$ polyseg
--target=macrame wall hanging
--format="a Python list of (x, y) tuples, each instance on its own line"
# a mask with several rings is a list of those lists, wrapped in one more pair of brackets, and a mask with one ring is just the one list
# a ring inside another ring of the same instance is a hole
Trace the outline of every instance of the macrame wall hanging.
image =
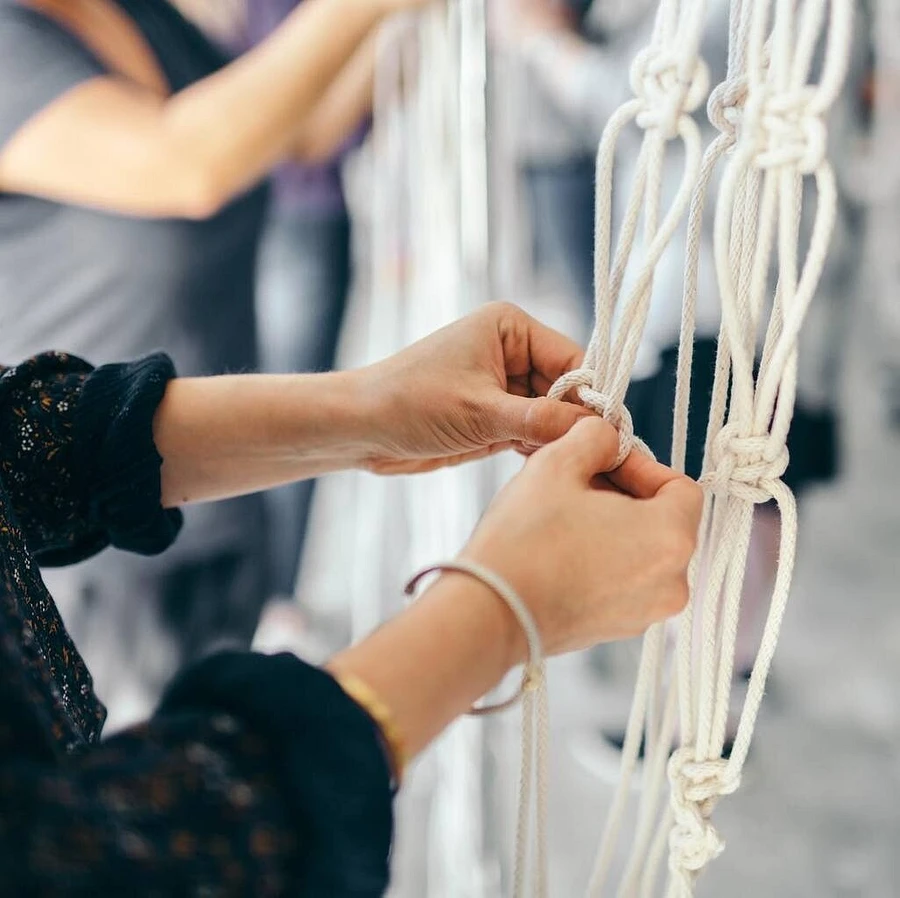
[[(635, 98), (611, 118), (599, 148), (597, 173), (596, 326), (582, 370), (563, 377), (552, 393), (561, 396), (575, 388), (582, 401), (619, 427), (621, 457), (639, 444), (623, 402), (652, 293), (654, 268), (682, 218), (688, 214), (684, 292), (672, 452), (673, 466), (684, 469), (700, 238), (712, 176), (721, 165), (721, 181), (714, 209), (716, 267), (722, 318), (702, 480), (706, 495), (699, 547), (691, 569), (691, 601), (680, 622), (675, 658), (667, 665), (665, 627), (652, 627), (645, 639), (624, 747), (622, 772), (589, 888), (590, 895), (604, 895), (642, 740), (647, 748), (636, 830), (617, 894), (625, 896), (657, 894), (663, 858), (669, 858), (665, 895), (682, 898), (692, 895), (697, 876), (725, 847), (710, 818), (718, 801), (738, 788), (788, 597), (796, 544), (796, 505), (782, 478), (788, 462), (786, 443), (796, 391), (798, 334), (822, 273), (836, 212), (837, 192), (827, 151), (826, 115), (842, 88), (850, 56), (852, 0), (731, 0), (727, 78), (709, 95), (708, 114), (719, 135), (703, 155), (693, 114), (707, 95), (706, 66), (697, 55), (708, 12), (704, 0), (661, 0), (650, 46), (636, 57), (631, 73)], [(729, 758), (723, 759), (742, 588), (755, 504), (775, 501), (781, 516), (779, 565), (759, 651)], [(645, 132), (629, 203), (613, 253), (610, 218), (616, 142), (632, 121)], [(662, 161), (674, 140), (683, 144), (684, 178), (668, 210), (661, 210)], [(815, 182), (814, 224), (805, 257), (798, 258), (805, 179)], [(621, 290), (628, 270), (635, 272), (628, 294)], [(814, 75), (817, 52), (823, 59)]]
[[(653, 294), (655, 268), (681, 226), (687, 221), (682, 319), (672, 452), (672, 465), (684, 469), (701, 229), (706, 215), (714, 215), (714, 256), (721, 303), (721, 325), (702, 479), (706, 497), (698, 551), (691, 568), (691, 601), (678, 624), (677, 646), (669, 658), (665, 626), (655, 626), (645, 637), (623, 752), (622, 772), (590, 883), (589, 895), (689, 897), (699, 874), (725, 847), (711, 819), (718, 801), (738, 788), (787, 601), (794, 562), (797, 522), (795, 500), (781, 479), (788, 462), (786, 443), (796, 393), (798, 334), (821, 277), (836, 213), (836, 182), (827, 157), (826, 116), (844, 83), (850, 50), (853, 0), (731, 0), (727, 78), (710, 92), (708, 69), (698, 53), (708, 22), (708, 0), (659, 0), (651, 42), (634, 60), (630, 74), (634, 97), (610, 118), (597, 153), (595, 274), (596, 322), (582, 368), (561, 378), (550, 395), (576, 397), (619, 429), (621, 461), (631, 450), (647, 451), (634, 430), (624, 400)], [(429, 10), (382, 61), (378, 96), (384, 100), (386, 80), (404, 99), (376, 109), (376, 147), (385, 170), (374, 179), (375, 239), (371, 353), (379, 356), (467, 311), (487, 294), (483, 0), (463, 0)], [(730, 756), (723, 758), (742, 587), (755, 505), (775, 502), (781, 515), (779, 565), (765, 627)], [(546, 693), (544, 685), (527, 696), (514, 895), (547, 895), (545, 828)], [(462, 544), (478, 512), (479, 487), (461, 468), (409, 487), (407, 508), (415, 523), (411, 567), (452, 553)], [(468, 722), (445, 745), (448, 815), (475, 831), (438, 846), (455, 877), (480, 869), (476, 791), (480, 768), (478, 739)], [(636, 827), (618, 888), (610, 892), (610, 879), (641, 743), (647, 747)], [(644, 133), (631, 184), (617, 183), (616, 150), (626, 127)], [(695, 116), (707, 100), (710, 120), (720, 134), (705, 151)], [(671, 201), (664, 203), (664, 167), (679, 159), (683, 175)], [(800, 224), (806, 194), (814, 195), (812, 236), (801, 254)], [(630, 197), (613, 240), (613, 189)], [(720, 178), (716, 201), (706, 202), (714, 177)]]

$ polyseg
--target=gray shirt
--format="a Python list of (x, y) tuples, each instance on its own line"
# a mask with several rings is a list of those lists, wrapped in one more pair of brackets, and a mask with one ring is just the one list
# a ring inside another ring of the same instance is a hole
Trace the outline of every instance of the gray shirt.
[[(0, 358), (13, 361), (45, 348), (62, 348), (100, 362), (125, 359), (160, 347), (171, 354), (181, 374), (196, 374), (255, 368), (254, 286), (257, 246), (265, 213), (266, 189), (260, 186), (205, 221), (139, 219), (20, 195), (0, 194)], [(0, 0), (0, 138), (3, 145), (35, 114), (79, 83), (108, 73), (103, 63), (55, 22), (10, 0)], [(116, 0), (141, 31), (159, 61), (174, 92), (216, 71), (228, 60), (165, 0)]]

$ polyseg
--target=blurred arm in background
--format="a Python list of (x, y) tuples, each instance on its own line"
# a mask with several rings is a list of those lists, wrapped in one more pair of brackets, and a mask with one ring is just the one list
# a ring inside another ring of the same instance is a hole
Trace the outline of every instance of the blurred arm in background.
[(374, 54), (366, 39), (390, 12), (414, 4), (415, 0), (307, 0), (267, 40), (215, 74), (175, 94), (170, 93), (162, 73), (128, 19), (116, 7), (99, 3), (32, 0), (34, 10), (59, 22), (86, 45), (114, 74), (92, 78), (74, 87), (26, 122), (0, 152), (0, 189), (140, 216), (207, 218), (266, 175), (278, 163), (290, 157), (319, 158), (329, 155), (352, 132), (369, 107)]

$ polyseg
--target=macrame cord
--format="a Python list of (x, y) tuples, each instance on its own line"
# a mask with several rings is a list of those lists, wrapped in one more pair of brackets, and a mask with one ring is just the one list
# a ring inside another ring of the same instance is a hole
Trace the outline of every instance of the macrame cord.
[[(382, 358), (471, 311), (488, 297), (488, 254), (486, 110), (486, 41), (483, 0), (450, 0), (390, 21), (381, 33), (375, 84), (372, 190), (372, 288), (368, 325), (369, 359)], [(476, 722), (462, 720), (448, 730), (431, 756), (430, 808), (427, 823), (427, 880), (444, 898), (496, 894), (497, 863), (487, 850), (483, 830), (489, 808), (484, 785), (485, 732)], [(389, 483), (368, 483), (360, 491), (361, 519), (370, 529), (361, 537), (370, 544), (393, 492), (392, 508), (404, 511), (409, 567), (417, 568), (436, 558), (452, 557), (468, 537), (480, 514), (483, 468), (466, 465)], [(357, 636), (371, 628), (371, 584), (360, 580)], [(379, 556), (368, 569), (378, 571), (383, 560)]]
[[(702, 224), (706, 197), (717, 165), (728, 156), (715, 210), (715, 261), (723, 311), (702, 482), (707, 489), (698, 550), (691, 569), (692, 599), (680, 622), (674, 668), (665, 682), (665, 627), (652, 627), (645, 638), (623, 752), (622, 772), (591, 881), (590, 895), (600, 895), (608, 878), (642, 738), (648, 749), (634, 841), (617, 894), (624, 896), (655, 894), (660, 864), (668, 848), (668, 898), (688, 898), (700, 871), (725, 848), (709, 817), (719, 799), (738, 788), (789, 592), (796, 542), (796, 505), (781, 478), (788, 464), (786, 441), (796, 393), (797, 340), (802, 321), (820, 279), (836, 214), (836, 182), (826, 154), (825, 116), (842, 87), (848, 63), (852, 12), (850, 0), (731, 0), (728, 77), (710, 96), (709, 117), (720, 132), (700, 163), (689, 113), (699, 104), (702, 64), (695, 56), (707, 9), (703, 0), (661, 3), (650, 48), (637, 58), (631, 78), (637, 97), (611, 118), (598, 152), (597, 323), (582, 369), (561, 379), (550, 394), (561, 397), (574, 387), (582, 401), (620, 428), (620, 461), (638, 442), (622, 402), (646, 315), (656, 263), (688, 206), (685, 282), (672, 455), (674, 465), (683, 470)], [(770, 608), (730, 758), (723, 759), (741, 592), (755, 505), (775, 500), (781, 516), (780, 558)], [(646, 132), (612, 270), (608, 271), (613, 143), (632, 117)], [(685, 146), (685, 177), (663, 225), (656, 230), (663, 144), (673, 135), (674, 109)], [(611, 320), (635, 238), (638, 204), (644, 201), (645, 259), (614, 331)], [(809, 246), (801, 265), (798, 260), (804, 177), (814, 179), (818, 195)], [(668, 94), (646, 76), (661, 70), (687, 72), (694, 58), (694, 79), (670, 79)], [(810, 82), (815, 55), (824, 40), (824, 60), (818, 83)], [(754, 375), (757, 335), (767, 314), (759, 371)], [(677, 62), (659, 62), (667, 47), (679, 47), (685, 55)], [(670, 794), (667, 807), (661, 801), (667, 772)], [(777, 271), (777, 286), (770, 298), (770, 272)], [(672, 752), (677, 727), (680, 746)]]
[[(560, 378), (550, 391), (551, 398), (576, 397), (619, 430), (618, 464), (634, 449), (650, 452), (637, 435), (624, 401), (653, 296), (655, 267), (687, 219), (683, 304), (672, 447), (672, 466), (684, 470), (701, 237), (706, 201), (716, 170), (725, 162), (715, 208), (714, 255), (722, 306), (718, 353), (702, 480), (706, 493), (698, 549), (690, 570), (691, 602), (680, 620), (674, 662), (668, 670), (665, 626), (653, 626), (645, 636), (622, 756), (622, 770), (589, 886), (589, 895), (600, 896), (609, 878), (641, 743), (647, 747), (635, 836), (617, 893), (625, 898), (655, 895), (662, 862), (668, 852), (667, 898), (690, 898), (698, 873), (725, 848), (710, 818), (719, 799), (738, 789), (788, 596), (796, 543), (796, 504), (782, 478), (788, 463), (786, 443), (796, 393), (798, 333), (821, 276), (836, 213), (836, 182), (826, 154), (825, 116), (841, 90), (849, 58), (852, 0), (731, 0), (728, 75), (709, 97), (708, 114), (719, 135), (703, 154), (701, 131), (693, 117), (710, 90), (708, 71), (698, 52), (707, 22), (707, 0), (660, 0), (650, 44), (633, 62), (630, 82), (635, 95), (609, 119), (596, 155), (595, 325), (582, 367)], [(464, 293), (465, 246), (476, 265), (486, 265), (486, 169), (482, 168), (485, 122), (480, 104), (458, 130), (447, 133), (439, 110), (468, 108), (456, 90), (484, 102), (484, 58), (457, 52), (454, 70), (446, 22), (436, 7), (425, 11), (417, 45), (402, 55), (397, 77), (418, 79), (415, 102), (406, 111), (414, 124), (404, 200), (410, 204), (406, 233), (413, 239), (412, 260), (432, 274), (429, 290), (396, 291), (390, 312), (418, 332), (435, 323), (414, 298), (428, 296), (431, 314), (459, 315), (439, 298)], [(781, 516), (780, 558), (769, 611), (730, 758), (723, 759), (742, 584), (755, 506), (774, 499)], [(516, 898), (547, 895), (546, 819), (547, 711), (546, 676), (542, 666), (523, 699), (523, 736), (513, 892)], [(633, 123), (644, 132), (628, 199), (613, 250), (613, 195), (615, 158), (624, 130)], [(817, 198), (808, 250), (799, 260), (804, 179), (814, 180)], [(466, 212), (448, 201), (446, 169), (428, 163), (455, 155), (462, 167), (452, 187), (466, 186)], [(668, 208), (663, 209), (664, 177), (676, 157), (682, 161), (681, 181)], [(461, 22), (483, 29), (483, 0), (462, 0)], [(427, 539), (430, 557), (447, 555), (444, 539)], [(813, 82), (815, 56), (824, 47), (822, 70)], [(426, 509), (411, 499), (410, 512), (427, 519)], [(435, 288), (435, 272), (456, 273), (442, 284)], [(402, 126), (387, 135), (396, 153)], [(460, 490), (441, 491), (452, 508)], [(387, 197), (382, 197), (384, 221), (393, 220)], [(764, 333), (758, 368), (754, 367), (760, 330)]]

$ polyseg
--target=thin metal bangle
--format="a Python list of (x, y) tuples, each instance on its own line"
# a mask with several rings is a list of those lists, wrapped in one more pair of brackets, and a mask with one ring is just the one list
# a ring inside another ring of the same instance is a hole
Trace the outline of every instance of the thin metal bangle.
[(514, 706), (529, 692), (536, 690), (543, 680), (543, 664), (544, 658), (541, 638), (533, 616), (519, 595), (505, 580), (492, 571), (476, 563), (460, 560), (437, 562), (420, 570), (409, 580), (404, 590), (407, 597), (413, 597), (421, 580), (429, 574), (450, 571), (466, 574), (478, 580), (495, 592), (511, 610), (524, 631), (528, 645), (529, 659), (524, 668), (520, 689), (513, 697), (494, 704), (472, 707), (467, 713), (474, 716), (482, 716), (506, 710)]

